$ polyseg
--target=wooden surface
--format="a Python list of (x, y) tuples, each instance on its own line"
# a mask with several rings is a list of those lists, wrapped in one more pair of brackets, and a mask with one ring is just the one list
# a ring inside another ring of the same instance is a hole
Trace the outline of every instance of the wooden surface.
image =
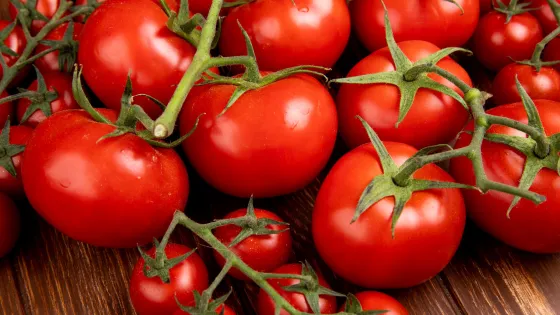
[[(25, 314), (75, 314), (126, 315), (135, 313), (128, 299), (128, 277), (139, 255), (135, 249), (119, 250), (96, 248), (71, 240), (56, 231), (38, 217), (28, 205), (21, 204), (23, 223), (22, 236), (15, 250), (7, 257), (0, 259), (0, 315)], [(403, 303), (412, 314), (520, 314), (537, 315), (560, 314), (560, 255), (535, 255), (516, 251), (494, 240), (469, 223), (460, 250), (446, 269), (429, 282), (410, 289), (387, 292)], [(306, 259), (316, 263), (320, 268), (334, 288), (342, 292), (355, 291), (360, 289), (346, 284), (331, 273), (317, 257), (310, 234), (310, 219), (314, 200), (320, 186), (320, 177), (304, 190), (289, 196), (265, 200), (256, 200), (256, 206), (274, 210), (290, 223), (295, 241), (293, 261), (300, 261)], [(207, 221), (233, 210), (246, 206), (246, 201), (225, 196), (213, 190), (196, 177), (190, 169), (192, 189), (186, 213), (200, 221)], [(259, 292), (257, 287), (228, 279), (221, 290), (232, 285), (234, 293), (228, 302), (240, 314), (254, 315), (254, 295)], [(194, 246), (196, 241), (184, 229), (174, 236), (174, 240)], [(198, 246), (204, 259), (215, 274), (216, 267), (208, 250), (203, 246)], [(346, 58), (358, 59), (352, 46), (346, 53)], [(0, 0), (0, 9), (5, 8), (8, 0)], [(347, 71), (348, 67), (341, 66), (340, 73)]]

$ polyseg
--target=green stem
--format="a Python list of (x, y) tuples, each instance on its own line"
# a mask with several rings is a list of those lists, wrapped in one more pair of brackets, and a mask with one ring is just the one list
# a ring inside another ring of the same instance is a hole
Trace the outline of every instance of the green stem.
[(223, 267), (220, 272), (215, 278), (211, 284), (202, 294), (202, 303), (204, 303), (205, 304), (201, 306), (205, 309), (207, 307), (214, 292), (218, 286), (227, 274), (232, 267), (232, 263), (230, 261), (226, 261)]
[(523, 123), (505, 117), (490, 115), (486, 115), (486, 118), (489, 124), (497, 124), (509, 127), (523, 132), (530, 136), (537, 144), (535, 150), (536, 155), (541, 158), (545, 158), (550, 152), (550, 141), (547, 136), (535, 128)]
[(57, 47), (52, 47), (39, 53), (33, 56), (22, 62), (17, 64), (18, 71), (19, 70), (20, 70), (26, 66), (47, 55), (60, 49)]
[(548, 3), (553, 13), (558, 24), (560, 25), (560, 5), (554, 0), (547, 0)]
[[(249, 56), (235, 56), (231, 57), (216, 57), (208, 60), (207, 64), (208, 68), (215, 67), (219, 67), (235, 65), (242, 65), (246, 67), (249, 79), (250, 78), (257, 78), (257, 82), (261, 78), (259, 69), (255, 59)], [(251, 79), (248, 80), (252, 82)]]
[(540, 71), (541, 56), (547, 44), (559, 35), (560, 35), (560, 27), (557, 27), (554, 31), (549, 34), (542, 40), (537, 44), (534, 51), (531, 59), (531, 63), (535, 65), (536, 65), (537, 71), (537, 72)]
[(24, 92), (8, 96), (9, 97), (1, 98), (0, 100), (0, 104), (1, 104), (17, 100), (23, 98), (34, 96), (37, 92), (33, 91), (27, 91), (25, 92)]
[(431, 72), (435, 73), (446, 79), (455, 85), (465, 94), (471, 90), (472, 88), (466, 83), (448, 71), (437, 66), (432, 66)]
[(411, 68), (403, 74), (403, 79), (408, 82), (411, 82), (417, 79), (419, 75), (425, 73), (429, 72), (434, 68), (434, 64), (421, 64)]

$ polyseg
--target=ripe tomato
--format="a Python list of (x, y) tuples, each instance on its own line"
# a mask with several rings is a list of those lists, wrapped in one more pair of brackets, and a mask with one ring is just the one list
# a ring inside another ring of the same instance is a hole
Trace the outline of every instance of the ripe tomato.
[[(384, 2), (388, 9), (394, 35), (397, 42), (409, 40), (421, 40), (428, 41), (440, 47), (459, 47), (466, 43), (475, 30), (479, 17), (479, 0), (460, 0), (456, 1), (464, 10), (464, 15), (458, 6), (450, 2), (438, 0), (411, 0), (407, 1), (397, 0), (385, 0)], [(384, 10), (383, 3), (378, 0), (354, 0), (349, 3), (354, 28), (359, 39), (371, 52), (387, 46), (386, 42), (384, 22)]]
[(520, 82), (532, 99), (546, 99), (556, 101), (560, 101), (560, 73), (553, 68), (549, 67), (544, 67), (538, 72), (531, 66), (513, 63), (505, 67), (498, 73), (493, 82), (493, 99), (494, 103), (499, 105), (521, 101), (516, 85), (516, 76)]
[[(197, 253), (193, 253), (185, 260), (170, 269), (170, 279), (169, 283), (165, 283), (158, 277), (149, 278), (144, 275), (145, 260), (140, 258), (133, 269), (130, 281), (129, 292), (132, 304), (139, 315), (171, 315), (180, 310), (178, 305), (176, 299), (183, 305), (194, 305), (194, 299), (193, 290), (195, 290), (201, 293), (208, 287), (208, 271), (202, 260)], [(170, 259), (183, 255), (192, 250), (186, 246), (178, 244), (168, 244), (165, 249), (166, 257)], [(155, 247), (146, 253), (151, 257), (155, 257)]]
[[(363, 117), (378, 134), (382, 140), (402, 142), (420, 148), (430, 145), (446, 143), (453, 139), (462, 128), (468, 119), (468, 112), (462, 105), (449, 96), (426, 89), (420, 89), (415, 96), (415, 100), (406, 117), (396, 129), (395, 124), (398, 120), (399, 110), (400, 92), (396, 86), (385, 84), (343, 84), (340, 88), (337, 98), (337, 103), (341, 133), (345, 141), (351, 148), (370, 141), (360, 121), (356, 119), (356, 115)], [(347, 77), (396, 70), (388, 48), (383, 48), (373, 53), (358, 63), (349, 73)], [(406, 41), (398, 44), (405, 54), (413, 63), (439, 50), (436, 46), (428, 42), (420, 41)], [(466, 71), (458, 64), (450, 58), (446, 57), (436, 64), (457, 76), (471, 86), (471, 81)], [(454, 89), (457, 93), (461, 93), (457, 87), (445, 79), (435, 74), (428, 75), (436, 81)]]
[[(12, 102), (8, 102), (0, 104), (0, 126), (4, 126), (5, 122), (13, 116), (13, 111), (14, 107)], [(3, 91), (0, 95), (0, 99), (4, 98), (9, 96), (9, 94), (5, 91)]]
[[(558, 27), (558, 23), (547, 1), (548, 0), (535, 0), (531, 1), (531, 8), (536, 8), (538, 9), (530, 12), (538, 19), (543, 29), (545, 35), (550, 33)], [(560, 4), (560, 0), (555, 1)]]
[[(56, 12), (60, 4), (60, 0), (37, 0), (35, 8), (40, 13), (50, 20)], [(30, 31), (33, 35), (39, 32), (47, 23), (47, 22), (39, 20), (34, 20), (31, 25)], [(18, 11), (16, 7), (10, 2), (9, 9), (10, 16), (12, 20), (16, 19)], [(19, 0), (23, 3), (27, 3), (27, 0)]]
[[(21, 162), (23, 153), (19, 153), (19, 154), (12, 156), (12, 162), (17, 175), (17, 177), (12, 176), (4, 167), (0, 167), (0, 192), (6, 194), (15, 199), (20, 199), (25, 196), (21, 176)], [(10, 129), (9, 140), (10, 144), (19, 145), (26, 145), (33, 134), (33, 129), (26, 126), (11, 126)], [(5, 155), (7, 153), (3, 151)]]
[[(51, 102), (51, 109), (52, 113), (70, 109), (79, 109), (80, 107), (74, 99), (72, 92), (72, 77), (66, 74), (58, 72), (48, 72), (43, 74), (48, 91), (56, 91), (58, 95), (57, 99)], [(31, 127), (34, 128), (40, 123), (46, 119), (45, 114), (40, 110), (36, 110), (26, 121), (22, 123), (22, 120), (27, 109), (32, 103), (29, 99), (23, 98), (18, 101), (16, 108), (18, 122)], [(38, 86), (38, 81), (36, 80), (29, 86), (28, 90), (36, 91)]]
[[(18, 55), (21, 55), (27, 44), (23, 31), (20, 25), (16, 25), (15, 27), (9, 35), (4, 41), (4, 44)], [(6, 61), (7, 66), (12, 66), (18, 60), (18, 56), (11, 56), (7, 54), (2, 54), (2, 58)], [(28, 71), (27, 72), (27, 67), (20, 71), (17, 76), (12, 83), (11, 86), (18, 84), (23, 79), (24, 79)], [(12, 22), (2, 20), (0, 20), (0, 30), (4, 29)], [(3, 75), (3, 70), (0, 66), (0, 77), (4, 76)]]
[[(355, 294), (357, 299), (360, 303), (364, 311), (384, 310), (388, 311), (382, 314), (384, 315), (407, 315), (409, 314), (402, 304), (392, 297), (386, 294), (380, 292), (372, 291), (365, 291)], [(340, 311), (342, 312), (346, 307), (343, 306)]]
[(489, 69), (497, 71), (512, 62), (530, 59), (537, 43), (543, 39), (543, 34), (542, 29), (536, 18), (528, 13), (523, 13), (518, 15), (514, 15), (509, 23), (506, 23), (506, 15), (496, 11), (492, 11), (481, 18), (474, 35), (473, 42), (473, 50), (475, 55), (482, 64)]
[[(235, 311), (228, 306), (224, 304), (223, 304), (216, 309), (216, 313), (222, 315), (236, 315)], [(183, 310), (179, 310), (172, 314), (175, 315), (190, 315), (190, 313), (182, 311)], [(223, 309), (223, 314), (221, 313), (222, 311)]]
[[(261, 272), (268, 272), (288, 262), (291, 254), (292, 246), (291, 248), (292, 240), (289, 230), (279, 234), (263, 235), (262, 236), (254, 235), (246, 239), (240, 243), (229, 248), (242, 260), (252, 268)], [(233, 225), (229, 225), (215, 229), (214, 234), (223, 244), (228, 245), (236, 238), (241, 231), (240, 227)], [(275, 214), (269, 211), (260, 209), (255, 209), (255, 214), (258, 219), (267, 218), (281, 222), (284, 221)], [(223, 218), (230, 219), (242, 217), (246, 215), (248, 209), (240, 209), (230, 213)], [(246, 276), (237, 269), (230, 269), (229, 274), (234, 277), (241, 280), (249, 280)], [(214, 251), (214, 256), (221, 267), (225, 264), (225, 260), (218, 252)], [(276, 231), (284, 230), (287, 226), (279, 225), (268, 225), (267, 228)]]
[[(459, 189), (430, 190), (415, 192), (405, 206), (395, 228), (395, 238), (391, 237), (391, 221), (394, 205), (394, 198), (388, 197), (375, 204), (363, 213), (355, 223), (350, 223), (355, 213), (356, 206), (363, 191), (375, 176), (383, 174), (377, 153), (371, 144), (365, 144), (344, 155), (334, 166), (323, 183), (316, 200), (312, 221), (312, 230), (314, 241), (320, 255), (333, 271), (346, 280), (361, 286), (371, 288), (405, 288), (419, 284), (433, 277), (447, 265), (458, 248), (463, 232), (466, 218), (464, 202)], [(428, 164), (414, 173), (414, 178), (450, 182), (454, 179), (443, 170), (434, 164)], [(415, 149), (403, 143), (385, 142), (388, 152), (398, 166), (417, 152)], [(415, 262), (413, 269), (410, 264), (411, 260)]]
[(14, 202), (7, 196), (1, 193), (0, 194), (0, 230), (2, 234), (0, 238), (0, 258), (1, 258), (10, 252), (13, 248), (19, 236), (20, 230), (20, 218), (18, 210)]
[[(57, 50), (35, 61), (35, 65), (41, 72), (45, 73), (49, 71), (60, 71), (60, 66), (58, 61), (59, 53)], [(63, 39), (64, 35), (68, 28), (68, 23), (59, 26), (49, 33), (45, 38), (45, 40), (54, 40), (58, 41)], [(83, 24), (79, 23), (74, 23), (73, 39), (78, 40), (80, 34), (83, 26)], [(50, 48), (49, 46), (39, 44), (37, 47), (35, 52), (37, 54)]]
[[(543, 55), (543, 59), (546, 61), (555, 61), (560, 60), (560, 38), (558, 37), (556, 38), (555, 38), (550, 42), (546, 45)], [(560, 71), (560, 65), (555, 65), (554, 68), (558, 71)]]
[[(187, 42), (170, 31), (166, 26), (167, 18), (162, 9), (149, 0), (116, 0), (103, 3), (89, 18), (82, 31), (78, 56), (79, 61), (83, 66), (83, 74), (88, 84), (94, 92), (107, 107), (114, 109), (120, 108), (120, 101), (129, 71), (131, 75), (134, 94), (146, 93), (165, 103), (169, 101), (177, 85), (190, 64), (196, 49)], [(162, 111), (158, 106), (144, 97), (135, 98), (135, 104), (142, 106), (151, 117), (156, 118)]]
[(235, 88), (230, 85), (215, 85), (199, 87), (195, 92), (190, 94), (180, 116), (181, 133), (185, 134), (193, 125), (199, 115), (207, 113), (201, 117), (197, 130), (182, 145), (191, 163), (205, 180), (220, 191), (239, 197), (270, 197), (291, 193), (306, 186), (315, 178), (328, 161), (336, 140), (337, 122), (335, 104), (326, 88), (318, 81), (307, 75), (298, 75), (286, 78), (256, 90), (250, 91), (241, 96), (222, 116), (218, 116), (224, 109)]
[(223, 22), (222, 33), (219, 44), (220, 52), (225, 56), (247, 55), (244, 38), (238, 25), (239, 22), (250, 36), (256, 55), (260, 70), (274, 71), (300, 65), (313, 65), (327, 67), (332, 67), (339, 58), (344, 50), (350, 34), (350, 17), (345, 0), (298, 0), (294, 2), (290, 0), (258, 0), (254, 2), (232, 9)]
[[(55, 227), (72, 238), (97, 246), (114, 247), (132, 247), (150, 242), (153, 238), (164, 234), (176, 210), (184, 210), (189, 190), (187, 171), (175, 150), (154, 148), (137, 136), (130, 134), (108, 139), (100, 139), (116, 129), (112, 126), (95, 122), (83, 110), (69, 110), (56, 113), (38, 125), (25, 150), (23, 162), (22, 175), (25, 191), (33, 208)], [(116, 113), (110, 110), (99, 110), (109, 119), (116, 120)]]
[[(547, 200), (538, 206), (530, 201), (523, 199), (513, 208), (508, 219), (506, 213), (514, 197), (504, 193), (491, 191), (483, 195), (474, 191), (464, 191), (468, 212), (473, 221), (485, 231), (502, 241), (516, 248), (537, 253), (555, 253), (560, 252), (560, 215), (558, 211), (560, 203), (560, 197), (556, 189), (559, 177), (555, 170), (543, 169), (538, 174), (530, 190), (545, 196)], [(486, 141), (482, 145), (482, 156), (486, 173), (489, 179), (513, 186), (518, 186), (526, 159), (523, 154), (507, 146)], [(560, 125), (557, 118), (560, 114), (560, 103), (546, 100), (536, 100), (535, 103), (547, 135), (555, 134), (560, 132)], [(474, 177), (471, 163), (465, 158), (459, 158), (451, 161), (450, 173), (461, 183), (474, 184)], [(527, 123), (527, 116), (522, 103), (514, 103), (497, 107), (489, 110), (489, 114), (506, 117)], [(502, 126), (494, 126), (489, 129), (489, 133), (512, 135), (525, 137), (524, 133)], [(462, 132), (456, 144), (457, 149), (466, 145), (470, 142), (470, 135)], [(472, 131), (472, 122), (465, 128)]]
[[(300, 283), (300, 280), (292, 279), (270, 279), (266, 281), (278, 292), (282, 295), (282, 297), (298, 310), (305, 313), (313, 313), (303, 294), (294, 292), (288, 292), (282, 289), (284, 287), (294, 285)], [(259, 315), (271, 315), (275, 314), (275, 303), (266, 292), (261, 289), (258, 296), (258, 303), (257, 307)], [(325, 314), (336, 313), (336, 300), (335, 296), (321, 295), (319, 297), (320, 313)], [(284, 274), (292, 274), (301, 275), (302, 271), (302, 265), (298, 263), (286, 264), (274, 270), (273, 273)], [(322, 275), (318, 274), (318, 280), (320, 285), (327, 288), (330, 288)], [(287, 311), (283, 310), (279, 313), (282, 315), (288, 315)]]

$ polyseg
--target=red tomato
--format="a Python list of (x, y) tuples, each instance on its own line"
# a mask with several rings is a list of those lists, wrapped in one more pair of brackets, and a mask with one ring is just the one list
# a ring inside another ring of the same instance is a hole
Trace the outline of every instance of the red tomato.
[[(464, 191), (469, 216), (485, 231), (502, 241), (516, 248), (537, 253), (560, 253), (560, 215), (558, 211), (560, 203), (560, 196), (556, 189), (559, 177), (555, 170), (543, 169), (538, 174), (530, 190), (545, 196), (547, 200), (538, 206), (530, 201), (523, 199), (513, 208), (508, 219), (506, 213), (514, 197), (504, 193), (491, 191), (483, 195), (473, 191)], [(482, 156), (486, 173), (489, 179), (513, 186), (519, 185), (519, 181), (525, 164), (526, 157), (517, 151), (506, 146), (485, 141), (482, 147)], [(560, 132), (560, 126), (558, 119), (560, 112), (560, 103), (546, 100), (535, 100), (547, 136)], [(470, 184), (474, 184), (474, 177), (471, 163), (465, 158), (452, 159), (450, 171), (458, 181)], [(494, 108), (488, 111), (489, 114), (506, 117), (522, 122), (527, 123), (526, 111), (521, 103), (514, 103)], [(524, 133), (502, 126), (494, 126), (488, 131), (491, 133), (512, 135), (525, 137)], [(455, 147), (460, 148), (470, 143), (471, 135), (462, 132)], [(472, 130), (471, 122), (465, 130)]]
[[(361, 286), (371, 288), (405, 288), (419, 284), (433, 277), (447, 265), (458, 248), (463, 232), (466, 218), (464, 202), (459, 189), (443, 189), (414, 192), (411, 198), (406, 204), (395, 229), (395, 239), (391, 233), (391, 221), (394, 205), (394, 198), (388, 197), (375, 204), (362, 214), (358, 220), (351, 224), (358, 202), (363, 191), (375, 176), (383, 174), (377, 154), (372, 144), (365, 144), (347, 153), (337, 162), (323, 183), (316, 200), (312, 221), (312, 230), (314, 241), (320, 255), (333, 271), (346, 280)], [(413, 148), (403, 143), (385, 142), (387, 150), (397, 165), (401, 165), (417, 151)], [(434, 164), (428, 164), (414, 173), (414, 178), (450, 182), (454, 179), (443, 170)], [(411, 269), (411, 261), (415, 262)]]
[[(270, 279), (266, 281), (279, 293), (280, 293), (282, 297), (298, 310), (305, 313), (313, 313), (307, 302), (304, 295), (300, 293), (284, 291), (282, 288), (300, 283), (300, 281), (295, 279)], [(261, 289), (258, 296), (258, 303), (257, 307), (259, 315), (271, 315), (275, 314), (275, 305), (274, 300), (271, 299), (266, 292)], [(319, 295), (320, 314), (330, 314), (336, 312), (336, 300), (335, 296)], [(273, 271), (273, 273), (284, 274), (295, 274), (300, 275), (302, 272), (302, 265), (298, 263), (287, 264), (280, 267)], [(322, 287), (330, 288), (324, 278), (318, 273), (319, 283)], [(279, 313), (282, 315), (288, 315), (287, 311), (283, 310)]]
[[(224, 304), (223, 304), (216, 309), (216, 313), (220, 315), (223, 309), (223, 315), (236, 315), (235, 311), (228, 306)], [(182, 315), (187, 314), (185, 315), (190, 315), (190, 313), (182, 311), (183, 310), (179, 310), (172, 314), (175, 315)]]
[(499, 105), (521, 101), (516, 85), (516, 76), (520, 82), (532, 99), (546, 99), (556, 101), (560, 101), (560, 73), (553, 68), (549, 67), (544, 67), (538, 72), (531, 66), (512, 63), (502, 69), (495, 78), (493, 84), (493, 99), (494, 103)]
[[(555, 30), (558, 26), (558, 23), (547, 1), (548, 0), (535, 0), (531, 1), (531, 8), (537, 8), (537, 10), (531, 12), (538, 20), (543, 29), (544, 34), (548, 34)], [(555, 1), (560, 4), (560, 0)]]
[(15, 204), (9, 197), (5, 195), (0, 193), (0, 229), (1, 233), (0, 242), (0, 258), (4, 257), (7, 254), (12, 250), (19, 236), (20, 232), (20, 216), (17, 208)]
[[(365, 311), (383, 310), (388, 311), (382, 314), (384, 315), (407, 315), (409, 314), (405, 307), (402, 304), (392, 297), (386, 294), (380, 292), (372, 291), (366, 291), (355, 294), (363, 309)], [(346, 306), (343, 306), (340, 311), (342, 312)]]
[[(56, 12), (60, 4), (60, 0), (37, 0), (36, 7), (35, 5), (36, 10), (50, 20)], [(34, 20), (31, 25), (31, 32), (33, 35), (39, 32), (47, 23), (47, 22), (39, 20)], [(15, 6), (10, 2), (9, 9), (10, 16), (13, 21), (16, 17), (18, 12)], [(27, 0), (19, 0), (23, 3), (27, 3)]]
[[(130, 297), (135, 310), (140, 315), (171, 315), (180, 310), (179, 306), (176, 301), (176, 299), (183, 305), (194, 305), (194, 299), (193, 290), (195, 290), (201, 293), (208, 287), (208, 273), (203, 261), (198, 254), (192, 253), (187, 259), (170, 269), (170, 279), (169, 283), (165, 283), (158, 277), (149, 278), (144, 275), (145, 262), (143, 258), (139, 259), (132, 272), (129, 289)], [(165, 249), (168, 260), (186, 254), (192, 250), (186, 246), (178, 244), (168, 244)], [(155, 247), (147, 252), (150, 257), (155, 257)]]
[[(4, 167), (0, 167), (0, 192), (8, 195), (13, 198), (18, 199), (25, 197), (21, 176), (21, 167), (22, 153), (19, 154), (12, 156), (12, 162), (17, 173), (17, 177), (12, 176)], [(26, 145), (33, 134), (33, 129), (26, 126), (10, 126), (10, 136), (9, 138), (10, 144), (21, 145)]]
[[(254, 235), (246, 239), (230, 249), (248, 265), (255, 270), (262, 272), (268, 272), (288, 262), (291, 254), (292, 246), (291, 248), (292, 240), (289, 230), (279, 234), (265, 235), (260, 236)], [(230, 225), (217, 228), (213, 234), (224, 244), (229, 245), (237, 236), (241, 231), (240, 227), (233, 225)], [(285, 221), (270, 211), (259, 209), (255, 209), (255, 214), (258, 219), (267, 218), (282, 222)], [(226, 215), (223, 219), (231, 219), (245, 216), (248, 209), (240, 209)], [(250, 280), (246, 276), (237, 269), (231, 269), (229, 274), (234, 277), (241, 280)], [(214, 256), (221, 267), (225, 264), (225, 260), (218, 252), (214, 251)], [(266, 228), (277, 231), (283, 230), (288, 226), (276, 225), (268, 225)]]
[[(363, 117), (378, 134), (382, 140), (402, 142), (420, 148), (430, 145), (446, 143), (453, 139), (462, 128), (468, 119), (468, 112), (461, 104), (449, 96), (426, 89), (421, 89), (417, 92), (413, 105), (405, 118), (397, 128), (395, 127), (399, 114), (400, 92), (396, 86), (385, 84), (342, 84), (337, 97), (337, 103), (341, 133), (345, 141), (351, 148), (370, 141), (360, 121), (356, 119), (356, 115)], [(349, 73), (348, 77), (396, 70), (388, 48), (383, 48), (373, 53), (358, 63)], [(405, 54), (413, 63), (439, 50), (436, 46), (428, 42), (420, 41), (406, 41), (398, 44)], [(436, 64), (457, 76), (471, 86), (471, 81), (466, 71), (458, 64), (450, 58), (446, 57)], [(445, 79), (435, 74), (428, 75), (436, 81), (454, 89), (457, 93), (461, 93), (457, 87)]]
[[(43, 74), (47, 87), (49, 91), (56, 91), (59, 97), (51, 103), (51, 109), (52, 113), (70, 109), (78, 109), (80, 108), (78, 104), (74, 99), (72, 92), (72, 76), (58, 72), (48, 72)], [(40, 123), (46, 119), (45, 115), (41, 110), (37, 110), (24, 122), (22, 124), (35, 128)], [(16, 109), (18, 122), (22, 122), (23, 117), (27, 109), (32, 104), (29, 99), (24, 98), (18, 101)], [(36, 91), (38, 86), (37, 79), (29, 86), (28, 90)]]
[[(12, 102), (8, 102), (0, 104), (0, 126), (4, 126), (5, 122), (10, 118), (13, 116), (13, 110), (14, 110)], [(9, 96), (9, 94), (5, 91), (3, 91), (0, 95), (0, 99), (4, 98)]]
[[(457, 2), (464, 10), (464, 15), (458, 6), (450, 2), (438, 0), (411, 0), (407, 1), (397, 0), (385, 0), (384, 2), (388, 9), (392, 28), (397, 42), (409, 40), (421, 40), (428, 41), (440, 47), (459, 47), (466, 43), (475, 30), (479, 17), (479, 0), (458, 0)], [(383, 3), (378, 0), (352, 0), (350, 4), (353, 25), (359, 39), (371, 52), (387, 46), (386, 42), (384, 20), (384, 10)]]
[(223, 22), (222, 33), (219, 44), (220, 52), (225, 56), (235, 56), (247, 54), (244, 38), (238, 25), (239, 22), (250, 36), (256, 55), (259, 66), (262, 70), (274, 71), (300, 65), (313, 65), (327, 67), (332, 67), (339, 58), (344, 50), (350, 34), (350, 17), (345, 0), (298, 0), (294, 3), (290, 0), (258, 0), (254, 2), (232, 9)]
[[(69, 110), (56, 113), (38, 125), (24, 152), (22, 175), (25, 191), (33, 208), (55, 227), (72, 238), (97, 246), (114, 247), (129, 247), (149, 243), (152, 239), (163, 235), (172, 219), (175, 210), (184, 210), (189, 190), (187, 170), (175, 150), (152, 147), (139, 137), (131, 134), (100, 140), (104, 136), (115, 130), (113, 126), (95, 122), (83, 110)], [(109, 110), (99, 110), (110, 119), (116, 121), (116, 113)]]
[(474, 35), (473, 42), (473, 50), (475, 55), (482, 64), (489, 69), (497, 71), (512, 62), (530, 59), (537, 43), (543, 39), (542, 29), (536, 18), (529, 13), (525, 13), (513, 16), (510, 22), (506, 24), (506, 15), (496, 11), (492, 11), (481, 18)]
[[(107, 107), (114, 109), (120, 108), (120, 101), (129, 71), (130, 70), (134, 94), (146, 93), (165, 103), (169, 101), (177, 85), (190, 64), (196, 49), (187, 42), (170, 31), (166, 25), (167, 17), (163, 11), (150, 0), (116, 0), (103, 3), (89, 18), (82, 31), (78, 58), (83, 67), (83, 74), (88, 84), (94, 92)], [(135, 104), (142, 106), (151, 117), (156, 118), (162, 111), (158, 106), (146, 98), (135, 98)]]
[[(212, 3), (212, 0), (190, 0), (189, 3), (189, 10), (194, 14), (199, 13), (206, 17), (207, 16)], [(221, 12), (221, 15), (225, 15), (229, 10), (228, 8), (223, 8)], [(224, 0), (224, 5), (229, 2), (236, 2), (233, 0)]]
[[(22, 54), (27, 44), (22, 28), (17, 24), (8, 37), (4, 40), (4, 44), (13, 51), (19, 55)], [(11, 84), (11, 86), (18, 84), (21, 80), (25, 78), (28, 68), (23, 68)], [(18, 59), (18, 57), (11, 56), (6, 54), (2, 54), (2, 57), (6, 62), (9, 67), (15, 64)], [(0, 30), (5, 29), (11, 22), (9, 21), (0, 20)], [(0, 66), (0, 77), (4, 76), (3, 75), (3, 70)]]
[[(35, 65), (40, 71), (44, 73), (50, 71), (60, 71), (60, 66), (58, 61), (59, 53), (57, 50), (35, 61)], [(68, 28), (68, 22), (56, 28), (48, 34), (45, 38), (45, 40), (54, 40), (58, 41), (63, 39), (64, 35)], [(74, 23), (73, 39), (78, 40), (80, 34), (83, 26), (83, 24), (79, 23)], [(52, 48), (48, 46), (39, 44), (37, 47), (35, 53), (37, 54), (50, 48)]]
[[(560, 38), (558, 37), (557, 37), (547, 44), (544, 51), (543, 58), (546, 61), (556, 61), (560, 60)], [(558, 71), (560, 71), (560, 65), (555, 65), (554, 68)]]
[(235, 87), (230, 85), (216, 85), (200, 87), (188, 97), (180, 116), (181, 133), (185, 134), (193, 125), (199, 115), (206, 113), (201, 119), (197, 129), (182, 145), (190, 161), (202, 177), (217, 189), (228, 194), (240, 197), (270, 197), (291, 193), (306, 186), (315, 178), (328, 161), (336, 140), (337, 122), (335, 104), (326, 88), (312, 77), (305, 75), (298, 75), (286, 78), (259, 89), (247, 92), (230, 108), (222, 116), (218, 117), (225, 107)]

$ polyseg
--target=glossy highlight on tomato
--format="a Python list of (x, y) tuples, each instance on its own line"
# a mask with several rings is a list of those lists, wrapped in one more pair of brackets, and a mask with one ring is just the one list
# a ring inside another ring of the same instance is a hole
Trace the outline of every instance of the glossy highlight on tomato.
[[(312, 220), (312, 232), (315, 245), (320, 255), (330, 268), (338, 275), (349, 282), (368, 288), (407, 288), (425, 282), (441, 271), (450, 261), (457, 249), (462, 237), (466, 219), (464, 200), (459, 189), (441, 189), (413, 192), (411, 199), (407, 202), (395, 227), (395, 238), (392, 237), (391, 224), (395, 198), (388, 197), (381, 200), (366, 210), (355, 223), (350, 223), (355, 213), (356, 207), (363, 191), (375, 176), (382, 174), (379, 158), (372, 144), (364, 144), (344, 155), (331, 170), (321, 187), (315, 203)], [(388, 152), (398, 166), (417, 152), (413, 147), (402, 143), (384, 142)], [(428, 164), (414, 173), (413, 178), (450, 182), (454, 179), (442, 169), (433, 164)]]
[[(23, 153), (19, 153), (11, 157), (17, 177), (15, 177), (7, 171), (4, 167), (0, 167), (0, 192), (5, 194), (14, 199), (21, 199), (25, 196), (22, 181), (21, 168)], [(26, 145), (33, 134), (33, 129), (26, 126), (10, 126), (9, 143), (15, 145)]]
[(19, 212), (15, 204), (9, 197), (4, 194), (0, 193), (0, 258), (4, 257), (7, 254), (12, 250), (19, 236), (20, 232), (20, 217)]
[(556, 101), (560, 101), (560, 73), (552, 67), (544, 67), (537, 71), (531, 66), (520, 64), (512, 63), (500, 70), (493, 82), (493, 89), (492, 93), (494, 103), (499, 105), (522, 101), (516, 86), (516, 78), (517, 78), (532, 100), (545, 99)]

